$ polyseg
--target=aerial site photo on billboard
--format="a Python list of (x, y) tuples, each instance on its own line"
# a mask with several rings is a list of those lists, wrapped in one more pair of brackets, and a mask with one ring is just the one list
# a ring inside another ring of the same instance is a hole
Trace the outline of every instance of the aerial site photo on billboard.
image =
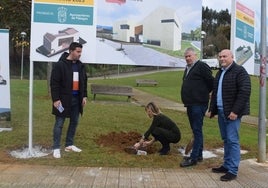
[(182, 37), (182, 33), (190, 33), (195, 30), (201, 28), (202, 10), (202, 1), (196, 1), (192, 0), (188, 1), (178, 0), (171, 0), (167, 1), (157, 0), (99, 0), (97, 7), (97, 33), (96, 48), (97, 50), (96, 59), (98, 63), (119, 64), (124, 64), (150, 66), (183, 67), (185, 66), (184, 60), (179, 59), (176, 57), (168, 55), (167, 51), (177, 51), (181, 49)]

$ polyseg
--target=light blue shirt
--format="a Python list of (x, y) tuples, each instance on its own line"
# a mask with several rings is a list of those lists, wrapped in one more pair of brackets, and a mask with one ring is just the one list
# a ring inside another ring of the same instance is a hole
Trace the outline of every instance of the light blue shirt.
[(223, 109), (223, 105), (222, 94), (222, 83), (224, 75), (228, 69), (231, 65), (231, 63), (228, 67), (224, 68), (222, 68), (222, 73), (221, 73), (218, 85), (217, 100), (217, 108), (219, 109)]
[(218, 109), (223, 109), (222, 93), (222, 83), (224, 75), (226, 71), (226, 69), (223, 69), (221, 74), (220, 77), (218, 85), (217, 98), (217, 105)]

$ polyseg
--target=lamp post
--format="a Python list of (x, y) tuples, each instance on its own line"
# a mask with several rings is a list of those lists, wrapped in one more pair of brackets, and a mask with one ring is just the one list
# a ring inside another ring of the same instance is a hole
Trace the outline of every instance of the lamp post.
[(24, 53), (24, 41), (27, 34), (25, 33), (27, 32), (21, 32), (20, 34), (22, 41), (21, 45), (22, 43), (22, 48), (21, 61), (21, 81), (23, 78), (23, 65), (24, 55), (23, 57)]
[(202, 61), (203, 57), (203, 52), (204, 40), (206, 36), (206, 32), (205, 31), (201, 31), (201, 45), (200, 58)]

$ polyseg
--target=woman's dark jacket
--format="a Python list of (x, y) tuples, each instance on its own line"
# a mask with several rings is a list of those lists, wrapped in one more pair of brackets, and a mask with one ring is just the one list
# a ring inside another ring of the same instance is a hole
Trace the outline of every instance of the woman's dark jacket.
[(180, 141), (181, 135), (180, 131), (175, 122), (174, 122), (169, 118), (163, 114), (158, 114), (160, 115), (155, 115), (154, 114), (152, 123), (148, 130), (145, 132), (144, 137), (147, 140), (150, 135), (150, 134), (155, 135), (161, 135), (165, 137), (168, 140), (173, 143), (176, 143)]
[[(226, 117), (227, 118), (231, 112), (236, 113), (240, 119), (243, 115), (248, 115), (250, 111), (250, 101), (251, 85), (250, 78), (247, 72), (244, 67), (237, 65), (234, 61), (231, 66), (226, 70), (222, 83), (222, 97), (224, 113)], [(214, 87), (211, 100), (210, 107), (211, 116), (212, 116), (216, 115), (218, 111), (217, 106), (217, 92), (219, 80), (222, 70), (221, 71), (220, 69), (216, 75), (214, 83)]]
[[(60, 100), (61, 101), (64, 108), (64, 110), (61, 114), (52, 104), (52, 114), (63, 117), (70, 117), (72, 99), (73, 77), (72, 61), (65, 59), (70, 55), (66, 52), (62, 54), (62, 55), (57, 63), (54, 63), (51, 75), (50, 85), (51, 89), (51, 95), (53, 103), (58, 100)], [(80, 107), (80, 111), (81, 115), (83, 113), (83, 109), (82, 104), (83, 97), (87, 97), (87, 77), (85, 67), (83, 63), (82, 65), (82, 62), (78, 60), (77, 62), (79, 75), (79, 93)]]
[(183, 77), (183, 81), (181, 89), (181, 97), (182, 101), (187, 108), (187, 106), (200, 105), (208, 105), (209, 99), (209, 94), (212, 90), (213, 86), (213, 81), (214, 79), (212, 75), (212, 72), (207, 64), (199, 60), (193, 66), (190, 70), (188, 74), (186, 76), (187, 69), (185, 69)]

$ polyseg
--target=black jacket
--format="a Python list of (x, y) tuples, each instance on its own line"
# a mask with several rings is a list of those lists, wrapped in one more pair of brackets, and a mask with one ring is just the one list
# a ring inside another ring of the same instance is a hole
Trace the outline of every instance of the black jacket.
[[(57, 63), (54, 63), (51, 75), (50, 86), (51, 88), (51, 92), (52, 102), (54, 102), (60, 99), (64, 108), (64, 110), (61, 114), (52, 104), (52, 114), (63, 117), (70, 117), (71, 104), (72, 100), (72, 96), (73, 76), (72, 61), (65, 59), (70, 55), (67, 52), (63, 53), (61, 57)], [(83, 97), (87, 97), (87, 79), (86, 72), (84, 64), (83, 65), (81, 61), (77, 61), (79, 76), (79, 88), (80, 110), (81, 115), (83, 112), (82, 101)]]
[(174, 122), (168, 117), (163, 114), (158, 114), (160, 115), (154, 115), (153, 117), (153, 121), (151, 125), (147, 131), (145, 132), (144, 137), (146, 140), (151, 134), (154, 135), (159, 135), (163, 136), (169, 141), (173, 143), (178, 143), (181, 138), (181, 134), (180, 130), (176, 124), (175, 122)]
[(213, 86), (213, 80), (212, 71), (211, 71), (209, 66), (203, 62), (201, 61), (197, 61), (190, 70), (188, 74), (189, 75), (186, 75), (187, 69), (185, 69), (184, 73), (182, 86), (181, 89), (181, 95), (182, 101), (187, 108), (187, 106), (200, 105), (208, 105), (209, 99), (209, 94), (212, 90)]
[[(244, 115), (248, 115), (250, 111), (250, 107), (249, 100), (250, 102), (251, 85), (250, 78), (247, 72), (244, 68), (244, 67), (237, 65), (234, 61), (231, 66), (227, 69), (225, 74), (224, 75), (222, 83), (222, 96), (224, 113), (227, 119), (228, 115), (229, 117), (230, 112), (234, 112), (240, 118)], [(212, 96), (210, 106), (211, 117), (212, 116), (216, 115), (218, 110), (217, 107), (217, 92), (219, 80), (222, 70), (219, 70), (215, 78)]]

